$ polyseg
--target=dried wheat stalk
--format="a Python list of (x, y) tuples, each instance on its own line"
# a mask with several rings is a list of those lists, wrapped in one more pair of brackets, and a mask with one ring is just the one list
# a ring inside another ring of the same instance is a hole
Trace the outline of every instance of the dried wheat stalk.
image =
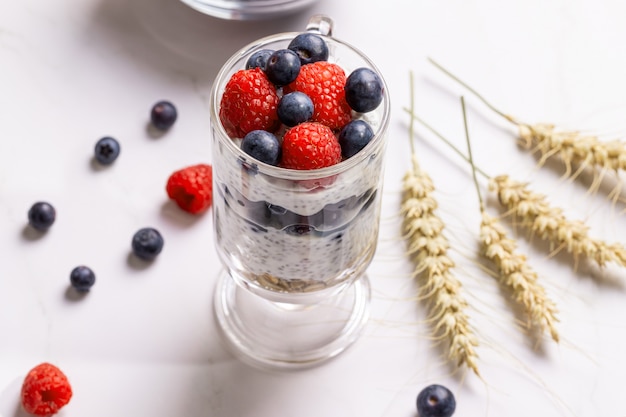
[(507, 208), (518, 217), (523, 220), (524, 224), (529, 227), (532, 232), (555, 245), (557, 250), (564, 248), (577, 258), (582, 254), (594, 261), (600, 266), (604, 266), (612, 261), (620, 266), (626, 266), (626, 249), (619, 243), (607, 243), (601, 240), (592, 238), (588, 235), (589, 227), (581, 221), (568, 220), (564, 215), (562, 209), (550, 206), (544, 195), (533, 192), (527, 188), (527, 184), (512, 180), (506, 174), (490, 179), (489, 188), (496, 193), (501, 204)]
[[(559, 129), (551, 124), (542, 123), (532, 124), (522, 123), (512, 116), (501, 111), (494, 106), (485, 98), (463, 81), (435, 61), (430, 58), (430, 62), (451, 78), (468, 90), (493, 111), (518, 127), (518, 134), (523, 145), (527, 148), (541, 153), (540, 164), (553, 157), (558, 157), (562, 160), (566, 167), (565, 177), (575, 177), (587, 167), (593, 167), (595, 177), (590, 190), (595, 191), (607, 171), (615, 171), (626, 170), (626, 143), (618, 140), (606, 141), (601, 141), (595, 136), (583, 134), (577, 131)], [(611, 193), (616, 199), (621, 187), (619, 183)], [(572, 168), (574, 164), (579, 165), (577, 171), (573, 173)]]
[[(555, 155), (559, 157), (566, 167), (565, 177), (575, 177), (582, 172), (584, 168), (591, 166), (598, 168), (600, 173), (596, 178), (591, 187), (592, 191), (597, 188), (606, 172), (613, 171), (626, 170), (626, 143), (616, 140), (602, 142), (595, 136), (582, 134), (577, 131), (560, 129), (551, 124), (541, 123), (533, 125), (518, 123), (520, 140), (525, 148), (540, 152), (541, 156), (539, 164), (543, 164), (548, 159)], [(573, 165), (579, 165), (577, 171), (573, 173)]]
[(559, 342), (559, 335), (555, 325), (559, 321), (556, 317), (557, 310), (555, 305), (546, 295), (545, 289), (538, 281), (537, 275), (528, 264), (526, 256), (516, 252), (517, 246), (514, 240), (508, 238), (505, 230), (496, 218), (489, 215), (483, 211), (480, 229), (480, 239), (485, 257), (490, 260), (497, 266), (501, 282), (511, 289), (514, 300), (524, 306), (529, 321), (529, 325), (540, 330), (549, 332), (554, 341)]
[(449, 359), (453, 360), (459, 367), (464, 365), (479, 375), (475, 348), (479, 343), (469, 323), (469, 318), (465, 311), (468, 305), (462, 294), (462, 284), (452, 273), (455, 263), (447, 254), (450, 244), (443, 234), (444, 224), (435, 212), (437, 204), (433, 197), (434, 185), (427, 173), (420, 169), (417, 159), (413, 153), (413, 167), (405, 175), (403, 181), (403, 196), (401, 210), (404, 216), (403, 231), (408, 243), (408, 252), (416, 266), (415, 275), (423, 277), (424, 281), (421, 290), (421, 295), (430, 302), (429, 318), (434, 322), (433, 332), (435, 336), (447, 342)]
[(482, 253), (485, 257), (493, 262), (497, 268), (500, 281), (511, 290), (514, 300), (524, 306), (529, 320), (529, 325), (542, 331), (548, 331), (555, 342), (559, 342), (559, 336), (555, 325), (557, 321), (555, 304), (547, 298), (545, 290), (538, 281), (537, 275), (528, 264), (526, 256), (517, 252), (517, 246), (514, 240), (508, 238), (505, 230), (497, 218), (491, 216), (486, 213), (477, 177), (477, 168), (474, 162), (469, 134), (464, 97), (461, 97), (461, 102), (468, 153), (468, 160), (472, 169), (472, 175), (478, 198), (481, 215), (480, 238)]

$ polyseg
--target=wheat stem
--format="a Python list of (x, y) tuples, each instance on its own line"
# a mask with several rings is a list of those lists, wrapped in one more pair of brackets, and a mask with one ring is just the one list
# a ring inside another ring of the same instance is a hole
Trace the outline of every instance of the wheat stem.
[(517, 126), (520, 141), (526, 149), (532, 149), (532, 153), (539, 151), (541, 155), (539, 165), (543, 164), (550, 158), (558, 156), (566, 167), (565, 177), (570, 177), (573, 163), (580, 165), (579, 170), (570, 178), (574, 178), (583, 171), (586, 165), (602, 169), (600, 176), (595, 170), (594, 188), (597, 188), (605, 171), (612, 170), (616, 172), (620, 170), (626, 170), (626, 142), (618, 140), (602, 142), (594, 135), (583, 135), (579, 131), (559, 129), (552, 124), (542, 123), (530, 124), (521, 122), (500, 110), (493, 105), (483, 96), (465, 82), (438, 63), (429, 57), (430, 62), (445, 74), (468, 90), (494, 112)]
[(478, 182), (476, 174), (476, 166), (474, 162), (470, 140), (468, 127), (466, 110), (465, 101), (463, 96), (461, 96), (461, 103), (464, 126), (465, 135), (468, 153), (468, 157), (467, 159), (472, 169), (472, 176), (478, 198), (479, 202), (480, 210), (482, 213), (484, 210), (484, 205), (481, 191)]
[(543, 332), (548, 331), (555, 342), (559, 342), (559, 335), (555, 325), (557, 321), (555, 304), (546, 297), (545, 289), (538, 281), (537, 275), (528, 264), (526, 256), (516, 252), (517, 246), (515, 241), (507, 237), (506, 231), (501, 225), (498, 219), (491, 216), (486, 213), (477, 179), (469, 133), (464, 97), (461, 97), (461, 104), (462, 108), (469, 162), (472, 168), (473, 177), (480, 205), (481, 218), (480, 231), (480, 238), (482, 254), (498, 268), (498, 276), (500, 283), (510, 289), (514, 300), (525, 308), (529, 326), (537, 328)]
[[(440, 133), (436, 130), (424, 120), (418, 116), (410, 109), (404, 108), (405, 112), (406, 112), (410, 115), (411, 119), (413, 119), (419, 123), (452, 149), (453, 151), (465, 161), (469, 163), (470, 162), (467, 156), (460, 150), (450, 141)], [(480, 174), (487, 179), (491, 178), (488, 174), (477, 166), (475, 166), (476, 172)]]
[(483, 96), (477, 91), (468, 84), (459, 78), (433, 59), (429, 57), (428, 60), (435, 66), (444, 73), (469, 91), (484, 104), (493, 111), (507, 120), (517, 125), (521, 124), (513, 117), (503, 112), (493, 105)]
[[(414, 85), (414, 76), (412, 70), (409, 73), (409, 85), (410, 91), (409, 89), (410, 99), (410, 110), (411, 114), (415, 114), (415, 108)], [(414, 134), (414, 119), (410, 117), (409, 126), (409, 136), (411, 155), (415, 155)]]
[[(430, 176), (420, 168), (413, 144), (413, 123), (409, 125), (410, 133), (412, 160), (412, 168), (408, 170), (403, 179), (403, 193), (401, 209), (404, 218), (403, 225), (403, 232), (408, 244), (408, 253), (415, 265), (413, 275), (422, 278), (422, 284), (420, 290), (420, 299), (426, 299), (429, 306), (428, 321), (432, 323), (433, 339), (446, 342), (448, 351), (448, 358), (455, 363), (457, 367), (465, 366), (479, 376), (476, 349), (478, 341), (469, 323), (469, 318), (466, 312), (468, 305), (462, 294), (462, 285), (452, 272), (455, 266), (454, 261), (448, 256), (449, 242), (443, 233), (444, 223), (435, 212), (438, 205), (433, 195), (435, 188)], [(411, 92), (411, 114), (414, 110), (414, 97)]]

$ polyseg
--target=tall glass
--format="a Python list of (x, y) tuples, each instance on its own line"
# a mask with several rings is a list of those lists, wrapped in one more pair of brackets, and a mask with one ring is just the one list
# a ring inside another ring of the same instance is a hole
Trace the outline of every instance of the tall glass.
[[(217, 283), (214, 308), (217, 321), (226, 341), (241, 358), (249, 363), (277, 368), (296, 368), (315, 365), (340, 353), (356, 340), (368, 318), (370, 295), (369, 282), (365, 272), (375, 253), (379, 228), (386, 135), (390, 105), (386, 86), (382, 103), (376, 110), (354, 116), (365, 119), (376, 133), (364, 150), (334, 166), (309, 171), (293, 170), (267, 165), (250, 158), (226, 133), (219, 120), (219, 105), (224, 87), (233, 73), (242, 68), (250, 55), (259, 49), (283, 49), (298, 33), (284, 33), (261, 39), (241, 49), (223, 67), (214, 84), (211, 95), (212, 151), (214, 198), (213, 207), (216, 247), (224, 268)], [(342, 66), (347, 74), (358, 67), (369, 67), (380, 73), (369, 59), (355, 48), (330, 36), (332, 21), (325, 17), (313, 17), (307, 29), (321, 34), (329, 45), (330, 61)]]

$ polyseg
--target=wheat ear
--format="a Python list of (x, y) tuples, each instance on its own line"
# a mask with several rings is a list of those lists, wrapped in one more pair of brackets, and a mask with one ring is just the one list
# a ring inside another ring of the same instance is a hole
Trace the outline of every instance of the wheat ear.
[[(545, 123), (529, 124), (521, 122), (512, 116), (501, 111), (491, 104), (488, 100), (467, 84), (435, 61), (429, 58), (430, 62), (451, 78), (468, 90), (494, 112), (517, 126), (521, 143), (527, 148), (541, 153), (540, 165), (551, 157), (558, 156), (563, 162), (566, 168), (565, 177), (575, 177), (583, 171), (585, 167), (590, 166), (599, 169), (594, 171), (596, 176), (590, 190), (596, 189), (606, 172), (610, 170), (617, 171), (626, 169), (626, 143), (618, 140), (604, 142), (599, 140), (596, 136), (582, 134), (578, 131), (557, 129), (554, 125)], [(574, 174), (572, 168), (575, 163), (580, 166)], [(619, 193), (619, 185), (611, 194)]]
[(480, 229), (480, 239), (484, 256), (497, 266), (499, 273), (500, 281), (511, 290), (515, 301), (523, 306), (528, 317), (529, 325), (548, 332), (554, 341), (559, 342), (559, 335), (555, 325), (558, 321), (556, 316), (557, 312), (556, 306), (546, 295), (545, 289), (540, 285), (537, 275), (528, 264), (526, 256), (516, 252), (517, 246), (514, 240), (508, 238), (505, 230), (496, 218), (489, 215), (483, 211)]
[[(626, 170), (626, 143), (618, 140), (606, 141), (601, 141), (595, 136), (582, 134), (577, 131), (559, 129), (552, 124), (541, 123), (533, 125), (519, 124), (519, 136), (525, 148), (540, 152), (541, 156), (539, 163), (543, 163), (553, 155), (558, 155), (566, 167), (565, 177), (576, 177), (586, 166), (594, 166), (600, 169), (601, 174), (594, 183), (595, 188), (598, 184), (605, 172), (612, 171)], [(573, 167), (576, 163), (579, 167), (577, 171), (573, 173)]]
[(469, 318), (465, 311), (468, 305), (462, 294), (462, 283), (451, 273), (456, 263), (448, 256), (449, 242), (443, 234), (444, 224), (435, 212), (437, 204), (432, 195), (434, 188), (431, 178), (419, 166), (417, 159), (413, 154), (413, 168), (406, 173), (403, 180), (403, 195), (401, 211), (404, 216), (403, 230), (408, 243), (408, 252), (415, 264), (415, 275), (423, 277), (424, 281), (421, 290), (421, 296), (427, 299), (430, 305), (429, 318), (434, 324), (434, 335), (447, 340), (449, 358), (459, 366), (465, 365), (479, 375), (475, 348), (479, 343), (469, 323)]
[(562, 209), (550, 206), (545, 196), (528, 189), (527, 184), (512, 180), (506, 174), (490, 179), (489, 188), (497, 194), (500, 203), (523, 221), (532, 232), (555, 245), (556, 251), (564, 248), (578, 259), (578, 256), (583, 255), (591, 259), (601, 267), (612, 261), (620, 266), (626, 266), (626, 249), (620, 243), (607, 243), (601, 240), (592, 238), (588, 235), (589, 227), (581, 221), (569, 220), (564, 216)]
[(528, 324), (544, 332), (548, 331), (554, 341), (559, 342), (559, 335), (555, 324), (559, 321), (556, 317), (556, 306), (546, 295), (546, 291), (539, 282), (537, 275), (528, 264), (526, 256), (517, 252), (517, 243), (508, 237), (506, 231), (497, 218), (493, 217), (486, 213), (478, 181), (471, 147), (464, 99), (461, 96), (461, 101), (468, 154), (468, 160), (472, 168), (472, 175), (479, 201), (479, 205), (481, 213), (480, 236), (482, 255), (491, 261), (497, 268), (500, 282), (511, 290), (514, 300), (523, 306), (528, 317)]
[[(415, 264), (414, 276), (423, 278), (423, 284), (420, 289), (421, 297), (429, 301), (429, 318), (433, 325), (433, 332), (435, 336), (448, 344), (448, 358), (456, 363), (457, 367), (466, 366), (479, 376), (476, 348), (478, 340), (469, 324), (469, 318), (465, 311), (468, 305), (462, 294), (462, 284), (452, 273), (455, 263), (447, 254), (450, 245), (443, 233), (444, 223), (435, 212), (438, 205), (433, 195), (435, 189), (431, 178), (420, 166), (414, 149), (413, 132), (413, 119), (410, 120), (409, 130), (412, 160), (412, 167), (404, 174), (401, 210), (403, 217), (403, 233), (408, 243), (408, 253)], [(411, 71), (410, 77), (411, 111), (414, 109), (413, 76)]]
[[(492, 177), (475, 166), (476, 171), (489, 180), (489, 189), (497, 194), (500, 204), (509, 209), (520, 218), (524, 219), (526, 224), (530, 226), (531, 231), (537, 233), (542, 239), (547, 240), (556, 246), (556, 251), (565, 248), (576, 257), (580, 255), (585, 255), (601, 266), (605, 266), (608, 262), (613, 262), (620, 266), (626, 266), (626, 248), (618, 243), (608, 243), (588, 236), (588, 227), (581, 221), (567, 219), (560, 208), (550, 206), (544, 195), (535, 193), (527, 188), (527, 184), (512, 180), (506, 175)], [(470, 160), (450, 142), (433, 128), (409, 110), (413, 119), (421, 124), (439, 138), (466, 161)]]

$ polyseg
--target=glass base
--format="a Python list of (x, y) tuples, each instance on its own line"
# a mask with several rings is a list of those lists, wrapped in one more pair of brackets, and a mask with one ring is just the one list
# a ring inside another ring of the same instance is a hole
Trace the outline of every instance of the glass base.
[(317, 0), (180, 0), (185, 4), (203, 13), (219, 18), (229, 20), (258, 20), (275, 18), (290, 14), (309, 6)]
[(370, 284), (366, 275), (359, 277), (340, 291), (329, 296), (317, 297), (317, 301), (308, 303), (296, 302), (276, 302), (263, 298), (240, 285), (224, 270), (220, 274), (215, 291), (214, 314), (223, 337), (233, 352), (243, 361), (255, 367), (286, 370), (305, 368), (315, 366), (332, 358), (342, 352), (357, 340), (369, 317), (370, 293)]

